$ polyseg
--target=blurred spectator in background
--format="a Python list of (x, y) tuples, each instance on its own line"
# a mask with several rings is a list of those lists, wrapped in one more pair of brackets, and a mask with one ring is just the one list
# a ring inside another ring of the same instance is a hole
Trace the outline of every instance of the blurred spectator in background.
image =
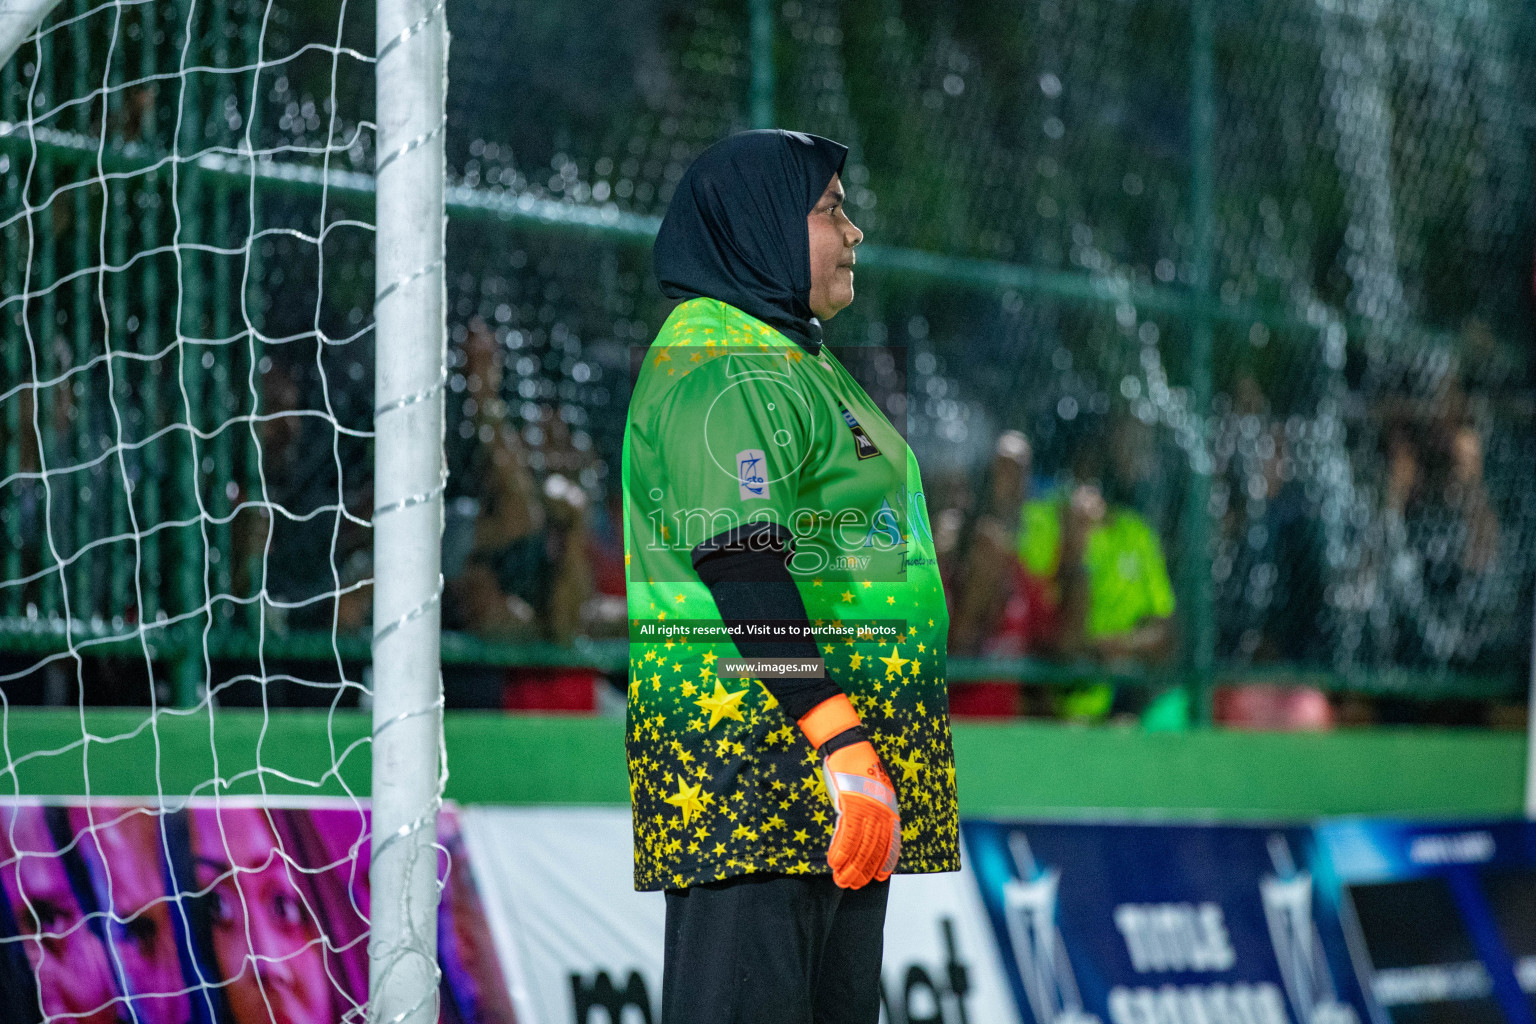
[[(981, 489), (981, 502), (956, 543), (961, 563), (953, 586), (946, 591), (954, 594), (951, 612), (950, 651), (954, 655), (1019, 658), (1038, 653), (1042, 640), (1055, 634), (1054, 612), (1042, 578), (1025, 572), (1019, 557), (1020, 516), (1030, 491), (1032, 455), (1028, 440), (1020, 431), (1008, 430), (1000, 434)], [(950, 709), (954, 716), (1014, 716), (1024, 711), (1026, 689), (1015, 679), (951, 682)]]
[[(548, 523), (558, 532), (553, 554), (559, 576), (572, 578), (572, 586), (553, 590), (550, 616), (554, 640), (568, 644), (574, 636), (597, 637), (627, 636), (626, 607), (623, 597), (622, 533), (616, 537), (617, 551), (602, 548), (593, 525), (600, 525), (603, 537), (611, 537), (622, 521), (620, 517), (607, 524), (601, 523), (608, 507), (593, 504), (581, 482), (592, 476), (600, 460), (579, 432), (574, 434), (561, 412), (567, 407), (540, 406), (541, 418), (536, 428), (541, 441), (532, 462), (544, 472), (542, 488)], [(616, 601), (613, 586), (616, 576), (618, 587)]]
[(947, 599), (958, 586), (964, 555), (962, 544), (968, 518), (976, 501), (974, 483), (966, 473), (956, 470), (939, 469), (930, 477), (925, 479), (925, 500), (929, 510), (936, 558)]
[[(1212, 403), (1218, 426), (1213, 442), (1212, 507), (1219, 523), (1212, 568), (1219, 650), (1223, 659), (1237, 665), (1285, 662), (1300, 666), (1317, 659), (1324, 601), (1323, 544), (1314, 502), (1308, 500), (1297, 474), (1285, 425), (1274, 418), (1268, 397), (1251, 373), (1239, 373), (1230, 392)], [(1225, 726), (1264, 729), (1313, 729), (1330, 727), (1335, 717), (1326, 695), (1312, 687), (1283, 685), (1256, 679), (1216, 690), (1212, 717)]]
[[(469, 326), (464, 348), (464, 417), (472, 426), (472, 447), (460, 476), (468, 488), (449, 503), (444, 540), (445, 628), (467, 630), (487, 638), (570, 644), (577, 635), (611, 635), (623, 629), (623, 600), (596, 593), (586, 492), (578, 482), (583, 462), (593, 457), (571, 445), (569, 429), (551, 410), (528, 430), (537, 433), (547, 471), (541, 485), (536, 479), (524, 438), (509, 421), (501, 393), (503, 362), (501, 347), (483, 320), (476, 318)], [(599, 675), (591, 670), (529, 667), (501, 672), (500, 706), (513, 709), (594, 710)]]
[[(371, 390), (363, 386), (365, 372), (342, 373), (334, 366), (321, 369), (289, 352), (261, 358), (258, 371), (260, 394), (255, 432), (260, 451), (260, 479), (253, 487), (236, 480), (228, 500), (239, 509), (231, 524), (231, 575), (234, 593), (268, 592), (261, 609), (268, 629), (279, 634), (292, 630), (330, 630), (337, 619), (342, 633), (358, 625), (339, 590), (348, 586), (345, 567), (357, 552), (371, 549), (372, 470), (362, 441), (337, 430), (338, 425), (356, 421), (360, 409), (371, 410)], [(349, 603), (366, 602), (370, 592), (365, 589)], [(285, 703), (298, 696), (297, 691), (277, 698)], [(236, 609), (226, 604), (219, 614), (234, 615)], [(352, 584), (368, 578), (352, 574)]]
[(588, 617), (591, 621), (585, 624), (589, 635), (627, 636), (625, 618), (627, 613), (625, 600), (626, 588), (624, 567), (622, 493), (617, 487), (610, 487), (603, 502), (594, 506), (589, 548), (594, 574), (594, 582), (597, 593)]
[(1397, 666), (1417, 669), (1470, 668), (1499, 651), (1511, 632), (1510, 615), (1519, 585), (1507, 559), (1501, 559), (1502, 533), (1484, 482), (1482, 437), (1469, 423), (1448, 418), (1436, 419), (1417, 431), (1407, 421), (1394, 420), (1385, 431), (1386, 483), (1384, 492), (1381, 596), (1385, 603), (1386, 642)]
[[(254, 430), (260, 475), (228, 481), (227, 501), (235, 511), (229, 526), (228, 568), (231, 592), (238, 595), (264, 594), (264, 600), (250, 606), (215, 601), (214, 613), (237, 629), (259, 614), (264, 629), (277, 637), (292, 632), (365, 634), (371, 618), (373, 477), (371, 460), (362, 441), (335, 428), (371, 413), (371, 374), (355, 366), (351, 373), (327, 367), (323, 377), (312, 364), (279, 349), (277, 358), (265, 355), (258, 363), (256, 379), (260, 389)], [(284, 662), (281, 655), (270, 655), (262, 677), (244, 672), (218, 686), (215, 699), (228, 706), (325, 706), (336, 696), (334, 690), (308, 684), (314, 672), (300, 661)], [(356, 689), (345, 698), (349, 707), (361, 691)], [(247, 437), (237, 431), (236, 443), (244, 445)]]
[[(260, 453), (261, 480), (265, 482), (279, 482), (288, 471), (292, 448), (301, 433), (298, 416), (288, 415), (300, 407), (300, 393), (297, 383), (284, 363), (270, 363), (259, 375), (260, 397), (256, 406), (257, 418), (254, 429)], [(260, 590), (266, 581), (265, 555), (271, 530), (269, 509), (258, 505), (264, 500), (278, 501), (280, 497), (271, 487), (249, 488), (245, 480), (237, 480), (233, 504), (238, 510), (231, 524), (231, 572), (234, 592), (241, 594), (253, 594)]]
[(498, 344), (482, 320), (472, 321), (464, 348), (466, 385), (463, 414), (473, 427), (472, 444), (460, 482), (466, 490), (449, 503), (444, 539), (445, 627), (468, 630), (487, 637), (530, 639), (541, 635), (535, 606), (547, 604), (549, 577), (545, 534), (546, 515), (521, 436), (509, 422), (501, 394), (502, 358)]
[[(53, 561), (49, 541), (44, 540), (46, 527), (53, 523), (54, 543), (66, 543), (60, 524), (73, 521), (73, 488), (57, 486), (48, 488), (40, 476), (45, 467), (53, 469), (70, 462), (70, 425), (76, 414), (75, 390), (66, 384), (34, 389), (21, 389), (14, 398), (18, 405), (15, 434), (3, 429), (8, 423), (0, 422), (0, 450), (16, 452), (16, 474), (7, 481), (3, 499), (5, 519), (14, 518), (19, 536), (37, 540), (20, 547), (20, 572), (29, 575), (40, 573)], [(62, 338), (55, 338), (51, 354), (55, 366), (68, 369), (72, 361), (71, 349)], [(41, 583), (21, 588), (27, 602), (46, 603), (42, 597), (45, 587), (52, 589), (52, 584)], [(33, 408), (41, 395), (41, 409)]]
[[(1160, 538), (1145, 518), (1131, 506), (1138, 482), (1150, 471), (1150, 436), (1142, 423), (1122, 414), (1113, 419), (1107, 431), (1083, 434), (1074, 455), (1071, 480), (1054, 494), (1024, 503), (1019, 543), (1020, 561), (1048, 598), (1057, 628), (1046, 649), (1065, 660), (1086, 658), (1110, 666), (1152, 668), (1169, 661), (1174, 649), (1172, 623), (1175, 601)], [(1110, 682), (1097, 682), (1061, 693), (1056, 704), (1063, 718), (1097, 720), (1116, 712), (1140, 712), (1144, 725), (1153, 729), (1183, 728), (1188, 720), (1187, 696), (1182, 689), (1170, 689), (1146, 701), (1143, 693), (1118, 695)]]
[(1277, 685), (1269, 683), (1247, 683), (1239, 685), (1219, 687), (1213, 697), (1213, 720), (1228, 728), (1271, 731), (1322, 730), (1332, 728), (1338, 718), (1326, 695), (1314, 687)]

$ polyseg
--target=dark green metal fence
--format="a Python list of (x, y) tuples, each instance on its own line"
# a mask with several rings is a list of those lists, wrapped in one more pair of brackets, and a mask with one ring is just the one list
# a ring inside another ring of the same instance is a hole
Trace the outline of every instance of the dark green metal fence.
[[(1334, 0), (1216, 5), (1209, 0), (1049, 0), (1036, 4), (654, 0), (612, 8), (467, 1), (450, 5), (450, 463), (450, 497), (485, 511), (483, 405), (498, 400), (540, 505), (555, 475), (579, 488), (591, 530), (614, 501), (630, 346), (649, 340), (667, 310), (649, 277), (648, 245), (675, 180), (692, 155), (730, 130), (773, 123), (848, 142), (850, 213), (865, 231), (857, 302), (827, 329), (834, 346), (891, 345), (909, 355), (903, 407), (936, 524), (973, 519), (992, 442), (1002, 429), (1021, 429), (1034, 445), (1037, 498), (1112, 438), (1128, 439), (1117, 497), (1156, 528), (1177, 590), (1178, 658), (1110, 672), (1125, 683), (1186, 684), (1207, 698), (1218, 683), (1280, 681), (1411, 696), (1510, 696), (1521, 692), (1530, 623), (1532, 398), (1529, 364), (1536, 38), (1524, 5)], [(180, 704), (268, 662), (364, 662), (371, 408), (371, 9), (244, 4), (100, 6), (70, 0), (0, 73), (5, 315), (0, 673), (18, 681), (71, 651), (170, 679)], [(557, 645), (508, 632), (444, 637), (449, 664), (624, 664), (614, 640)], [(954, 657), (951, 676), (1062, 682), (1106, 676), (1104, 666)], [(475, 332), (493, 337), (503, 380), (496, 396), (478, 389)]]

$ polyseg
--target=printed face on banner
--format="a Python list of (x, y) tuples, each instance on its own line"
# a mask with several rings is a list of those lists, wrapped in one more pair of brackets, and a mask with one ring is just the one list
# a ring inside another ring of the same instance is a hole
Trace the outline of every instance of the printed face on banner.
[(190, 811), (190, 834), (197, 891), (208, 892), (211, 943), (220, 976), (226, 980), (225, 994), (236, 1024), (261, 1024), (269, 1020), (307, 1024), (330, 1019), (331, 987), (327, 978), (321, 926), (293, 878), (294, 866), (283, 857), (266, 811), (258, 808), (223, 809), (203, 808)]
[(101, 909), (109, 909), (108, 951), (128, 983), (126, 993), (134, 1018), (145, 1024), (180, 1024), (191, 1017), (178, 953), (172, 904), (166, 886), (167, 866), (160, 834), (160, 819), (146, 808), (107, 808), (69, 807), (68, 822), (90, 874), (93, 892)]
[(68, 1015), (84, 1024), (116, 1024), (120, 1009), (106, 952), (88, 921), (62, 860), (45, 809), (37, 806), (11, 806), (0, 811), (0, 821), (5, 827), (0, 847), (5, 859), (0, 871), (5, 896), (11, 910), (9, 923), (20, 942), (8, 945), (8, 951), (19, 945), (36, 980), (40, 1006), (45, 1016)]
[[(368, 813), (350, 801), (264, 808), (234, 800), (195, 802), (186, 809), (167, 812), (125, 801), (100, 801), (69, 807), (0, 802), (0, 991), (24, 990), (30, 977), (42, 1014), (92, 1024), (327, 1024), (362, 1019), (368, 993)], [(450, 809), (439, 818), (440, 865), (452, 864), (439, 909), (442, 1018), (460, 1024), (514, 1024), (516, 1020), (458, 834), (457, 815)]]

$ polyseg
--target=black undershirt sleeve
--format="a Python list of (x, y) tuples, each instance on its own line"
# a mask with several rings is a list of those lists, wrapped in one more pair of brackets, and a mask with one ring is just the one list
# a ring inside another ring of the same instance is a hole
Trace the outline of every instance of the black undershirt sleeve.
[[(694, 568), (709, 590), (726, 625), (753, 620), (782, 620), (810, 625), (802, 597), (787, 565), (792, 537), (786, 529), (775, 524), (753, 524), (749, 528), (731, 530), (699, 545), (693, 551)], [(818, 704), (843, 692), (829, 675), (819, 679), (762, 679), (765, 686), (791, 720), (797, 720)], [(808, 639), (738, 639), (734, 642), (743, 657), (822, 657), (818, 644)]]

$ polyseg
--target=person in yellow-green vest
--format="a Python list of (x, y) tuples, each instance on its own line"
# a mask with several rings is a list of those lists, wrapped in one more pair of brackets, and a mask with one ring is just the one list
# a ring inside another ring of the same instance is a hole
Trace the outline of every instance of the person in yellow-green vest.
[[(1020, 521), (1019, 558), (1026, 573), (1045, 581), (1044, 592), (1053, 603), (1059, 634), (1053, 647), (1058, 657), (1153, 668), (1170, 660), (1174, 650), (1173, 616), (1176, 603), (1160, 538), (1150, 523), (1130, 506), (1141, 450), (1135, 422), (1123, 417), (1079, 446), (1070, 479), (1053, 493), (1025, 503)], [(1143, 724), (1150, 729), (1177, 729), (1188, 725), (1189, 711), (1185, 691), (1177, 688), (1153, 695), (1143, 708), (1133, 693), (1118, 694), (1111, 683), (1100, 680), (1061, 693), (1057, 711), (1067, 718), (1097, 720), (1116, 712), (1140, 711)]]

